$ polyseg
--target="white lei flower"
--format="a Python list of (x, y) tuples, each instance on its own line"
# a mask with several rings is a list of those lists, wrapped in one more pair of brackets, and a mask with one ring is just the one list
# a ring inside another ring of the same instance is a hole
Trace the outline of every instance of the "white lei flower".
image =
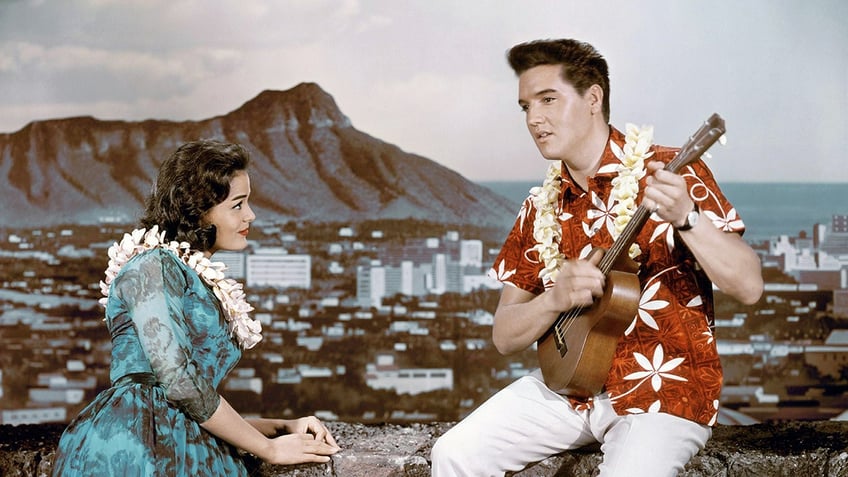
[[(653, 138), (653, 126), (645, 126), (641, 128), (629, 123), (626, 126), (625, 142), (623, 150), (614, 141), (610, 140), (611, 151), (622, 162), (616, 166), (617, 177), (612, 180), (612, 194), (617, 203), (613, 210), (616, 214), (612, 236), (615, 240), (624, 229), (638, 207), (636, 203), (639, 190), (639, 182), (646, 174), (644, 161), (652, 156), (654, 152), (649, 152)], [(530, 192), (536, 212), (534, 223), (533, 236), (537, 243), (531, 249), (536, 250), (544, 266), (539, 274), (540, 279), (555, 282), (561, 264), (565, 257), (560, 251), (559, 245), (562, 235), (561, 225), (556, 215), (556, 206), (558, 202), (562, 183), (561, 173), (562, 165), (561, 161), (555, 161), (549, 166), (542, 186), (533, 187)], [(642, 252), (634, 242), (629, 251), (629, 257), (634, 258)]]
[(562, 161), (554, 161), (548, 168), (545, 179), (540, 187), (534, 187), (530, 189), (533, 204), (536, 210), (534, 222), (533, 236), (537, 243), (531, 248), (537, 251), (540, 261), (545, 265), (539, 273), (539, 277), (554, 282), (559, 271), (560, 266), (564, 257), (559, 248), (559, 244), (562, 236), (561, 225), (556, 215), (556, 205), (560, 196), (562, 182), (561, 173)]
[(254, 309), (247, 301), (241, 284), (232, 279), (225, 278), (224, 273), (226, 266), (220, 262), (212, 262), (199, 251), (192, 252), (187, 242), (165, 242), (165, 232), (158, 232), (158, 226), (154, 225), (149, 231), (143, 228), (134, 230), (131, 234), (125, 234), (119, 243), (114, 243), (108, 250), (109, 262), (105, 274), (105, 280), (100, 282), (101, 293), (105, 296), (98, 301), (104, 306), (107, 304), (111, 284), (123, 266), (135, 255), (158, 247), (171, 251), (192, 269), (196, 271), (203, 281), (210, 285), (221, 304), (227, 320), (230, 336), (234, 335), (242, 348), (249, 349), (255, 346), (261, 339), (261, 323), (257, 320), (251, 319), (248, 313)]
[[(644, 162), (654, 154), (649, 151), (653, 140), (653, 126), (644, 126), (640, 128), (633, 124), (627, 123), (626, 128), (625, 143), (622, 151), (614, 142), (610, 141), (611, 150), (621, 162), (617, 167), (618, 176), (612, 180), (613, 187), (612, 192), (613, 196), (618, 202), (614, 210), (617, 214), (614, 224), (613, 239), (618, 238), (632, 217), (638, 207), (636, 201), (639, 190), (639, 182), (646, 174)], [(630, 257), (634, 258), (642, 253), (637, 243), (633, 243), (628, 252)]]

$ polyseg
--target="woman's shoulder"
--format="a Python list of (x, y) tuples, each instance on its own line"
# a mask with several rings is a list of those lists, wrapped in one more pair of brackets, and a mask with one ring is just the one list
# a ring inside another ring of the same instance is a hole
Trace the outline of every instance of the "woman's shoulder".
[(128, 273), (140, 273), (146, 275), (162, 275), (170, 278), (174, 275), (180, 275), (187, 277), (187, 272), (192, 271), (173, 251), (160, 247), (156, 247), (139, 253), (133, 257), (124, 265), (115, 280)]
[(182, 295), (187, 290), (196, 286), (195, 282), (197, 275), (172, 251), (160, 247), (156, 247), (139, 253), (126, 262), (116, 276), (112, 288), (114, 292), (123, 299), (135, 296), (144, 289), (146, 293), (160, 290), (177, 295)]
[(179, 264), (186, 265), (178, 257), (176, 253), (163, 247), (154, 247), (150, 249), (140, 252), (134, 256), (125, 264), (124, 268), (127, 268), (131, 266), (139, 267), (151, 264)]

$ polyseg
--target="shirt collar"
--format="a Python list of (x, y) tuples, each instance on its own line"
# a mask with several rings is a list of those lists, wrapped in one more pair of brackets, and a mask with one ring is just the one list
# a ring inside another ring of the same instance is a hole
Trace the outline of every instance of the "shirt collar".
[(615, 142), (620, 148), (624, 148), (625, 138), (624, 134), (610, 125), (610, 135), (602, 155), (598, 170), (594, 177), (601, 177), (614, 176), (618, 174), (617, 167), (621, 162), (612, 151), (610, 145), (610, 141)]
[[(598, 171), (593, 177), (595, 180), (603, 178), (609, 180), (618, 174), (616, 168), (621, 162), (615, 155), (610, 147), (610, 141), (614, 141), (619, 147), (623, 148), (625, 140), (624, 134), (611, 125), (610, 128), (610, 135), (602, 154), (599, 165)], [(566, 193), (579, 195), (585, 192), (575, 183), (574, 183), (567, 168), (563, 162), (561, 162), (562, 191), (564, 196)]]

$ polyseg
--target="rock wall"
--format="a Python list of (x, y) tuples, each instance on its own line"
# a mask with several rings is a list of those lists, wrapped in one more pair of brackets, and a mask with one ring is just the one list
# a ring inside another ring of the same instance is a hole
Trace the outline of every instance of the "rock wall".
[[(750, 426), (717, 426), (707, 447), (690, 462), (681, 477), (761, 477), (765, 476), (810, 477), (848, 477), (848, 422), (822, 421), (797, 421), (779, 424), (761, 424)], [(343, 449), (330, 463), (283, 467), (264, 464), (248, 457), (248, 464), (256, 477), (419, 477), (430, 476), (429, 455), (435, 439), (451, 427), (452, 423), (437, 423), (398, 425), (371, 425), (331, 422), (329, 426)], [(56, 445), (63, 429), (62, 425), (33, 425), (11, 426), (0, 426), (0, 476), (49, 476)], [(560, 476), (591, 477), (602, 456), (597, 450), (589, 449), (584, 451), (563, 453), (531, 466), (511, 477), (547, 477)]]

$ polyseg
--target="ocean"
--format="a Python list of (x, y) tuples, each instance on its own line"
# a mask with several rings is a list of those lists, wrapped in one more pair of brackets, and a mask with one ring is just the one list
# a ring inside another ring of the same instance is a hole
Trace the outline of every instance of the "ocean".
[[(814, 224), (824, 224), (831, 225), (832, 215), (848, 215), (848, 183), (723, 183), (720, 188), (734, 206), (746, 225), (745, 239), (753, 244), (780, 235), (796, 235), (802, 230), (811, 235)], [(516, 204), (516, 213), (522, 201), (527, 197), (529, 189), (541, 183), (541, 178), (539, 182), (515, 181), (482, 181), (478, 183), (508, 198)]]

